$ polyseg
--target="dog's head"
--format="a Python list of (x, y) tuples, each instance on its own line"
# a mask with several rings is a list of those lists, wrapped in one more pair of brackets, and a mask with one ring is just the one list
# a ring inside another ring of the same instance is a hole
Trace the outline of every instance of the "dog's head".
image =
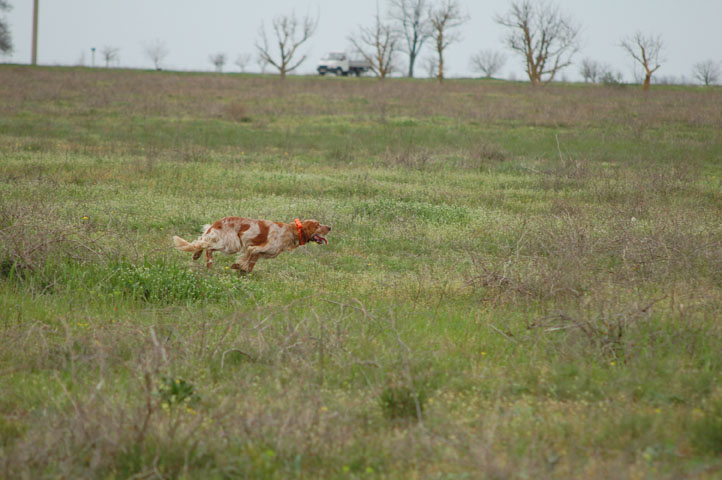
[(331, 228), (330, 226), (324, 225), (315, 220), (305, 220), (301, 223), (303, 228), (301, 229), (304, 242), (315, 242), (319, 244), (327, 244), (328, 242), (325, 236), (330, 232)]

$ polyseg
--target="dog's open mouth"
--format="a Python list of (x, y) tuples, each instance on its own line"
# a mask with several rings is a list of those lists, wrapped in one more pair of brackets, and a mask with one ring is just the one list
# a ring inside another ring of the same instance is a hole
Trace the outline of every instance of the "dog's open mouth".
[(314, 234), (310, 239), (318, 244), (328, 244), (328, 243), (327, 239), (323, 236), (319, 234)]

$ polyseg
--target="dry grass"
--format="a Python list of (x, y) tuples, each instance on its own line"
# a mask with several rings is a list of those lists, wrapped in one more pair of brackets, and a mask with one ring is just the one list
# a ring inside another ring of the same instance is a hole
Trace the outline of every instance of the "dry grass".
[(106, 232), (100, 231), (89, 222), (86, 216), (73, 221), (63, 220), (57, 207), (41, 203), (16, 203), (0, 205), (0, 243), (2, 247), (0, 259), (1, 268), (0, 273), (4, 277), (15, 274), (22, 274), (26, 271), (35, 272), (55, 263), (63, 263), (68, 259), (79, 264), (95, 261), (106, 264), (109, 255), (104, 238)]
[(238, 112), (230, 113), (241, 108), (240, 118), (306, 115), (314, 116), (397, 117), (445, 117), (489, 123), (515, 122), (523, 117), (525, 125), (563, 127), (603, 126), (623, 123), (636, 135), (666, 124), (683, 124), (693, 126), (722, 127), (722, 114), (718, 107), (722, 93), (717, 89), (696, 89), (660, 88), (654, 92), (654, 101), (640, 94), (636, 89), (600, 86), (550, 86), (532, 91), (524, 83), (459, 81), (440, 86), (431, 81), (392, 80), (377, 82), (369, 79), (295, 78), (282, 82), (272, 77), (225, 75), (167, 75), (157, 72), (123, 72), (120, 77), (117, 71), (73, 69), (38, 69), (30, 71), (21, 67), (4, 67), (1, 74), (3, 82), (0, 92), (6, 100), (0, 108), (2, 115), (12, 115), (22, 111), (32, 111), (41, 114), (56, 115), (70, 112), (74, 115), (91, 115), (97, 110), (110, 111), (123, 116), (131, 115), (215, 118), (226, 115), (239, 116)]
[[(719, 473), (722, 271), (720, 171), (721, 89), (655, 87), (645, 97), (634, 89), (557, 84), (533, 91), (518, 83), (460, 80), (439, 85), (424, 81), (289, 77), (283, 84), (272, 77), (0, 66), (0, 183), (0, 317), (0, 478), (687, 478), (714, 478)], [(312, 245), (259, 266), (252, 276), (240, 279), (225, 269), (233, 260), (220, 255), (212, 272), (172, 250), (170, 235), (193, 236), (200, 225), (231, 213), (286, 221), (296, 216), (321, 218), (334, 227), (328, 247)]]

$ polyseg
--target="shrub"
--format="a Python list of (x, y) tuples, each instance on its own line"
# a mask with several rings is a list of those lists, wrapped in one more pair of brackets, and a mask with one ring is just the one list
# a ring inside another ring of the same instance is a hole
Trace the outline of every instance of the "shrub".
[(107, 253), (102, 243), (107, 232), (93, 226), (87, 216), (79, 217), (72, 221), (64, 218), (57, 207), (40, 203), (20, 204), (0, 205), (0, 275), (6, 277), (25, 272), (39, 271), (54, 259), (67, 259), (80, 263), (107, 259)]
[(699, 451), (714, 455), (722, 454), (722, 398), (717, 398), (711, 402), (698, 418), (693, 421), (691, 431), (693, 443)]
[(223, 108), (223, 112), (225, 117), (235, 122), (247, 123), (252, 121), (251, 117), (247, 114), (246, 107), (241, 103), (235, 102), (227, 105)]
[(405, 385), (399, 385), (391, 382), (381, 393), (379, 397), (379, 402), (385, 417), (391, 419), (416, 419), (423, 411), (426, 399), (426, 395), (423, 390), (413, 389)]
[(235, 278), (229, 275), (221, 276), (201, 275), (177, 265), (160, 262), (148, 262), (143, 265), (121, 264), (111, 267), (112, 272), (105, 286), (109, 293), (121, 292), (150, 303), (165, 304), (184, 302), (215, 301), (242, 293), (243, 285)]

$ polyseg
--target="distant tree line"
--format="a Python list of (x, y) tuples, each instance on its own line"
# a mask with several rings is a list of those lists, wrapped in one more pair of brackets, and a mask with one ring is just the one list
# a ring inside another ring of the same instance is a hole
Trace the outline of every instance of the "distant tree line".
[[(387, 0), (388, 15), (380, 15), (378, 4), (373, 24), (368, 27), (361, 26), (349, 39), (356, 53), (371, 65), (371, 71), (381, 79), (397, 70), (397, 55), (405, 54), (407, 69), (406, 76), (413, 77), (416, 63), (425, 45), (433, 45), (433, 57), (427, 57), (425, 68), (428, 76), (435, 76), (440, 83), (444, 78), (444, 53), (451, 44), (462, 40), (458, 28), (470, 19), (456, 0)], [(549, 0), (512, 0), (506, 12), (494, 15), (494, 21), (505, 29), (504, 46), (521, 61), (531, 85), (541, 85), (555, 80), (563, 69), (572, 65), (574, 57), (580, 49), (580, 25)], [(642, 88), (648, 90), (654, 73), (662, 66), (664, 45), (661, 37), (638, 32), (621, 40), (620, 46), (636, 63), (643, 73)], [(487, 78), (496, 76), (508, 59), (503, 53), (488, 49), (483, 49), (470, 58), (470, 67)], [(580, 73), (585, 81), (594, 83), (619, 84), (623, 82), (622, 73), (588, 58), (580, 64)], [(717, 83), (720, 78), (720, 65), (710, 60), (694, 65), (693, 77), (706, 85)]]
[[(424, 47), (432, 49), (423, 66), (427, 75), (441, 82), (445, 79), (445, 53), (450, 46), (461, 41), (460, 27), (470, 20), (458, 0), (386, 0), (386, 11), (382, 12), (378, 3), (372, 24), (358, 27), (348, 38), (355, 54), (367, 61), (372, 73), (380, 79), (400, 70), (399, 56), (405, 57), (406, 76), (413, 77)], [(571, 65), (580, 48), (580, 25), (549, 0), (512, 0), (506, 12), (494, 14), (494, 21), (504, 29), (503, 45), (521, 61), (530, 84), (537, 86), (554, 81), (562, 70)], [(262, 73), (270, 66), (278, 71), (281, 78), (298, 69), (309, 57), (301, 50), (318, 28), (318, 19), (308, 15), (300, 17), (293, 13), (275, 15), (267, 31), (265, 22), (261, 23), (255, 45), (257, 63)], [(644, 90), (648, 89), (655, 74), (663, 64), (664, 43), (662, 37), (636, 32), (621, 40), (619, 45), (635, 63), (642, 73), (639, 80)], [(590, 58), (584, 58), (579, 65), (579, 73), (586, 83), (622, 84), (622, 74), (606, 64), (601, 64)], [(508, 60), (505, 54), (491, 49), (482, 49), (470, 57), (470, 67), (484, 77), (491, 78), (498, 74)], [(720, 82), (721, 65), (713, 60), (706, 60), (693, 65), (692, 77), (706, 86)], [(159, 71), (170, 50), (160, 39), (143, 45), (144, 54), (153, 64)], [(13, 47), (10, 30), (6, 20), (0, 16), (0, 53), (11, 54)], [(119, 61), (119, 48), (104, 46), (100, 52), (107, 68)], [(215, 53), (208, 57), (218, 73), (222, 71), (228, 59), (224, 53)], [(253, 56), (249, 53), (240, 53), (234, 63), (244, 73)], [(9, 11), (11, 6), (8, 0), (0, 0), (0, 14)]]

